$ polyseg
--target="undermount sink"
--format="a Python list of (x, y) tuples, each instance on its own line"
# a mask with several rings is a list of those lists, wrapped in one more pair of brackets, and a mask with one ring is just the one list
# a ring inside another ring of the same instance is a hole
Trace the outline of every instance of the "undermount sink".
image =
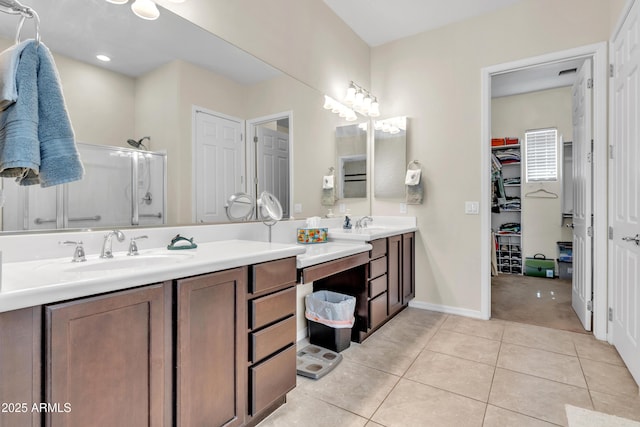
[(55, 269), (70, 273), (99, 272), (136, 268), (135, 269), (164, 265), (170, 265), (179, 263), (187, 260), (193, 258), (193, 253), (177, 253), (145, 254), (141, 254), (136, 256), (118, 255), (108, 259), (94, 258), (88, 259), (84, 262), (64, 262), (64, 264), (56, 263), (48, 263), (35, 268), (40, 269)]

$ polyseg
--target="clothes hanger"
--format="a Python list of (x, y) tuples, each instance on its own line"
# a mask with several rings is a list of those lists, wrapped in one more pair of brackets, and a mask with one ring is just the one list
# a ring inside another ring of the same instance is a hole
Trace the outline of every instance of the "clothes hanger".
[[(525, 194), (526, 197), (535, 198), (542, 198), (557, 199), (559, 196), (555, 193), (546, 190), (541, 188), (541, 189), (536, 190)], [(544, 193), (541, 195), (535, 195), (539, 193)]]

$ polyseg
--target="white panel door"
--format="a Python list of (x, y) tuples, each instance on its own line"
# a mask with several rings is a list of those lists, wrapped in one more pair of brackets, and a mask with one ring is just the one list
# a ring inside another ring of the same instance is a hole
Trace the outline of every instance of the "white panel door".
[(574, 84), (572, 88), (573, 122), (573, 169), (572, 173), (573, 185), (573, 264), (572, 287), (572, 306), (586, 331), (591, 331), (592, 321), (591, 311), (588, 305), (592, 300), (592, 167), (591, 159), (592, 145), (592, 132), (591, 59), (587, 59), (579, 70)]
[(610, 194), (610, 223), (612, 231), (609, 249), (610, 325), (611, 339), (636, 381), (640, 384), (640, 167), (640, 71), (640, 27), (639, 23), (640, 3), (635, 1), (621, 30), (612, 42), (611, 51), (614, 75), (609, 88), (612, 92), (612, 157), (609, 170)]
[(200, 223), (228, 221), (224, 209), (227, 198), (236, 192), (243, 191), (244, 179), (244, 150), (241, 132), (242, 124), (240, 120), (234, 120), (217, 116), (199, 111), (196, 111), (196, 137), (194, 151), (196, 214), (196, 222)]
[(257, 177), (258, 181), (257, 188), (258, 197), (262, 191), (271, 192), (279, 201), (283, 209), (283, 218), (289, 217), (289, 187), (289, 134), (278, 131), (262, 126), (258, 126), (257, 131)]

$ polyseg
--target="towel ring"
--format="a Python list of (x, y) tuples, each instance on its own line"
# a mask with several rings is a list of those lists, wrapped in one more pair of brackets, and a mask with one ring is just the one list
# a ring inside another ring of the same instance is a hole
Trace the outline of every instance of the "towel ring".
[(18, 24), (16, 34), (15, 42), (16, 44), (20, 43), (20, 36), (24, 22), (28, 18), (33, 18), (35, 25), (35, 38), (36, 46), (39, 46), (40, 42), (40, 35), (39, 30), (40, 20), (38, 15), (34, 10), (30, 8), (26, 8), (21, 14), (21, 18)]

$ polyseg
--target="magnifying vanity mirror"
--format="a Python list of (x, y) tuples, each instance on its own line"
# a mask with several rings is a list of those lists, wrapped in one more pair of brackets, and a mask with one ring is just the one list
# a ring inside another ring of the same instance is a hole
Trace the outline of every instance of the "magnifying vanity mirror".
[(254, 198), (248, 194), (244, 193), (235, 193), (229, 197), (225, 209), (226, 214), (230, 221), (234, 222), (243, 221), (248, 221), (253, 218), (255, 202)]
[(351, 124), (337, 127), (335, 132), (337, 176), (338, 184), (338, 198), (342, 199), (363, 198), (367, 197), (368, 180), (367, 143), (368, 122), (361, 122), (363, 123)]
[(403, 116), (374, 121), (374, 196), (377, 198), (403, 198), (405, 195), (405, 179), (407, 164), (406, 155), (407, 133), (407, 118)]

